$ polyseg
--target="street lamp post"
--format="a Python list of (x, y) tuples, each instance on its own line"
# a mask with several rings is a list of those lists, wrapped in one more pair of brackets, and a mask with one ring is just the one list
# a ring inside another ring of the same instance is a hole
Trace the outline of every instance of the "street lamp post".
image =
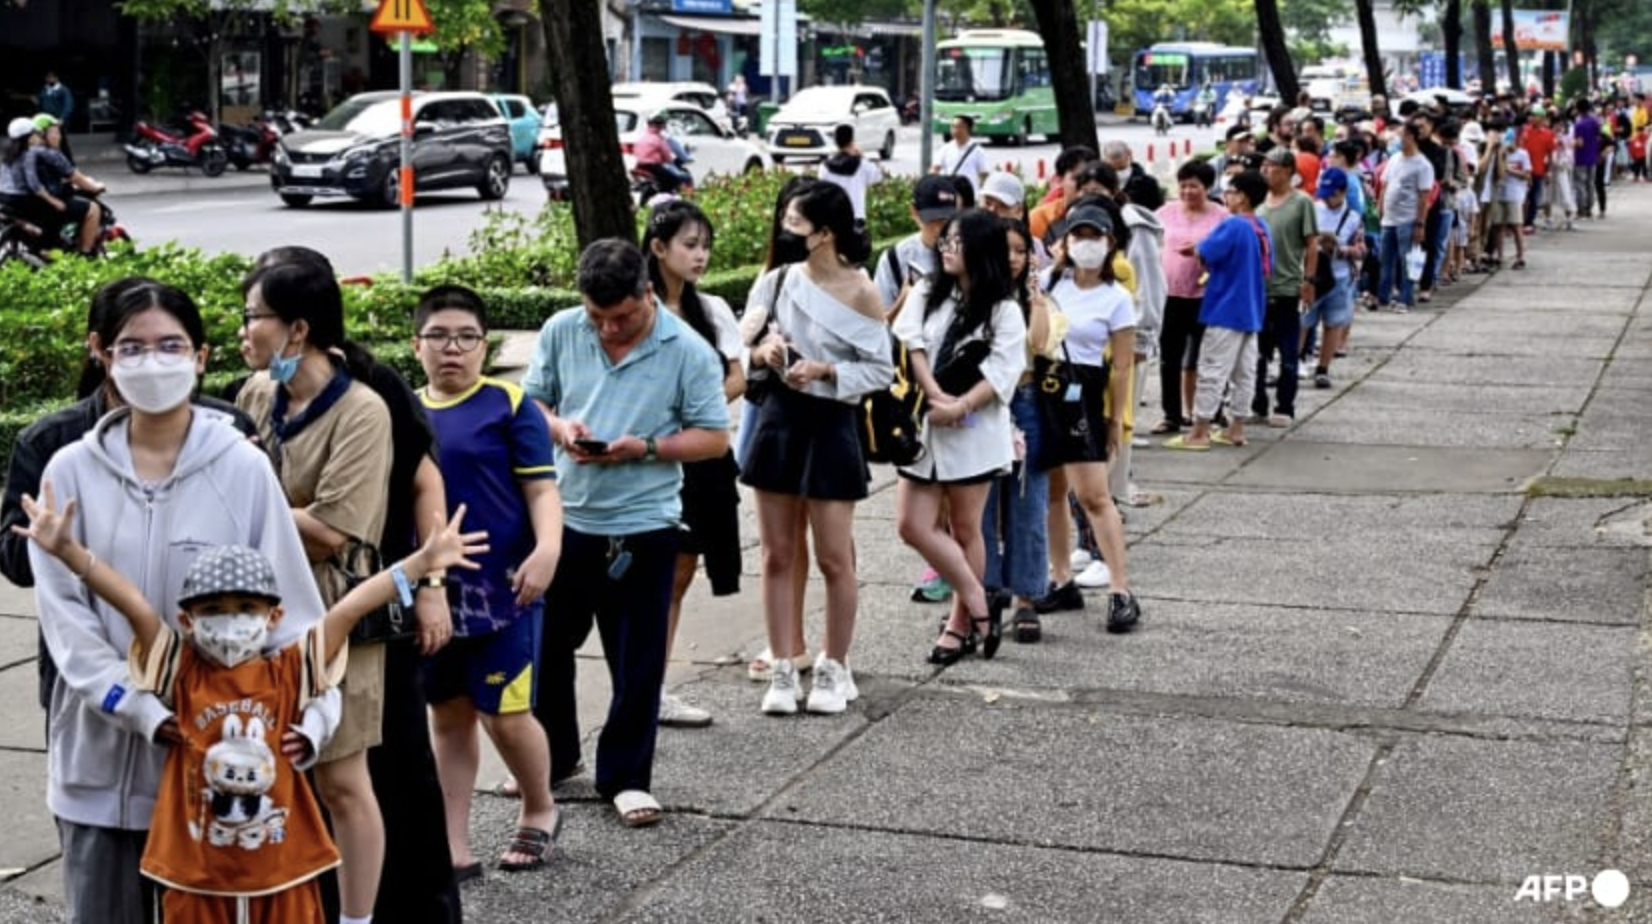
[(927, 172), (932, 161), (933, 139), (931, 129), (933, 118), (934, 85), (936, 69), (936, 45), (937, 39), (936, 0), (924, 0), (922, 26), (923, 35), (920, 68), (920, 172)]

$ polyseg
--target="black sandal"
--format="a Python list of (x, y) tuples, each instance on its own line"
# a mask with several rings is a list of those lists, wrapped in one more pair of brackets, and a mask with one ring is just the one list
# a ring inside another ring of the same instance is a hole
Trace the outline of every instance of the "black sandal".
[(983, 636), (981, 647), (981, 658), (989, 660), (994, 658), (1001, 644), (1003, 636), (1003, 626), (1002, 613), (1007, 601), (1002, 594), (989, 595), (988, 607), (990, 612), (985, 617), (972, 617), (972, 624), (986, 623), (987, 629)]
[(1168, 418), (1160, 420), (1149, 432), (1153, 435), (1167, 435), (1181, 432), (1182, 424), (1178, 421)]
[(949, 628), (944, 628), (943, 635), (958, 639), (961, 644), (956, 648), (948, 648), (938, 644), (933, 646), (928, 658), (928, 663), (941, 666), (949, 666), (961, 660), (966, 654), (966, 649), (974, 636), (973, 632), (967, 636)]
[(529, 827), (518, 827), (505, 850), (505, 854), (519, 854), (530, 858), (525, 861), (499, 861), (498, 868), (505, 872), (519, 872), (535, 870), (544, 866), (556, 842), (562, 823), (561, 811), (559, 807), (549, 830)]
[(1013, 623), (1015, 641), (1025, 644), (1040, 642), (1042, 633), (1041, 621), (1035, 609), (1031, 607), (1021, 607), (1015, 611)]

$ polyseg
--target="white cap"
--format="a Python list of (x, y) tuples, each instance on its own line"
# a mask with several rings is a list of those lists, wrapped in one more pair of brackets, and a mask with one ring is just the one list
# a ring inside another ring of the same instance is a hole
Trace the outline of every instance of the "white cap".
[(990, 197), (1007, 206), (1020, 207), (1025, 205), (1025, 191), (1022, 181), (1012, 173), (1000, 171), (989, 175), (982, 185), (980, 196)]
[(33, 120), (27, 117), (16, 117), (8, 124), (8, 137), (13, 140), (25, 138), (35, 133), (37, 128)]

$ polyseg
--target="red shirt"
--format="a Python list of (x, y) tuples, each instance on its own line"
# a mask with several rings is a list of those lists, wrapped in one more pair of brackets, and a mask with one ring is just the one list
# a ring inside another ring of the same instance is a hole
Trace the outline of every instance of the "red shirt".
[(1528, 153), (1531, 159), (1533, 176), (1540, 178), (1546, 176), (1549, 160), (1555, 148), (1556, 142), (1554, 134), (1548, 127), (1532, 125), (1526, 128), (1522, 136), (1521, 145)]
[(1297, 173), (1301, 179), (1300, 190), (1312, 197), (1315, 193), (1321, 168), (1321, 160), (1318, 155), (1298, 150), (1295, 154), (1297, 166)]
[(1642, 132), (1634, 135), (1629, 142), (1629, 149), (1631, 158), (1638, 161), (1644, 159), (1646, 155), (1648, 143), (1648, 138), (1646, 132)]

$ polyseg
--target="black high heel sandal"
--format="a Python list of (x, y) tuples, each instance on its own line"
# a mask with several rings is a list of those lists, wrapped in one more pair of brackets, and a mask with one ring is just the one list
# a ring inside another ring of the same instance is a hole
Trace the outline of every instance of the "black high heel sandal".
[[(972, 624), (986, 623), (987, 629), (982, 637), (981, 648), (981, 655), (983, 659), (989, 660), (994, 658), (1002, 642), (1003, 634), (1002, 613), (1007, 600), (1003, 594), (994, 594), (989, 596), (988, 606), (989, 612), (985, 617), (972, 617)], [(972, 635), (978, 635), (972, 631)]]
[(941, 666), (949, 666), (959, 661), (967, 654), (973, 652), (973, 644), (974, 632), (967, 636), (959, 633), (949, 628), (944, 628), (942, 634), (960, 640), (960, 645), (956, 648), (947, 648), (938, 644), (933, 646), (928, 658), (928, 663)]

